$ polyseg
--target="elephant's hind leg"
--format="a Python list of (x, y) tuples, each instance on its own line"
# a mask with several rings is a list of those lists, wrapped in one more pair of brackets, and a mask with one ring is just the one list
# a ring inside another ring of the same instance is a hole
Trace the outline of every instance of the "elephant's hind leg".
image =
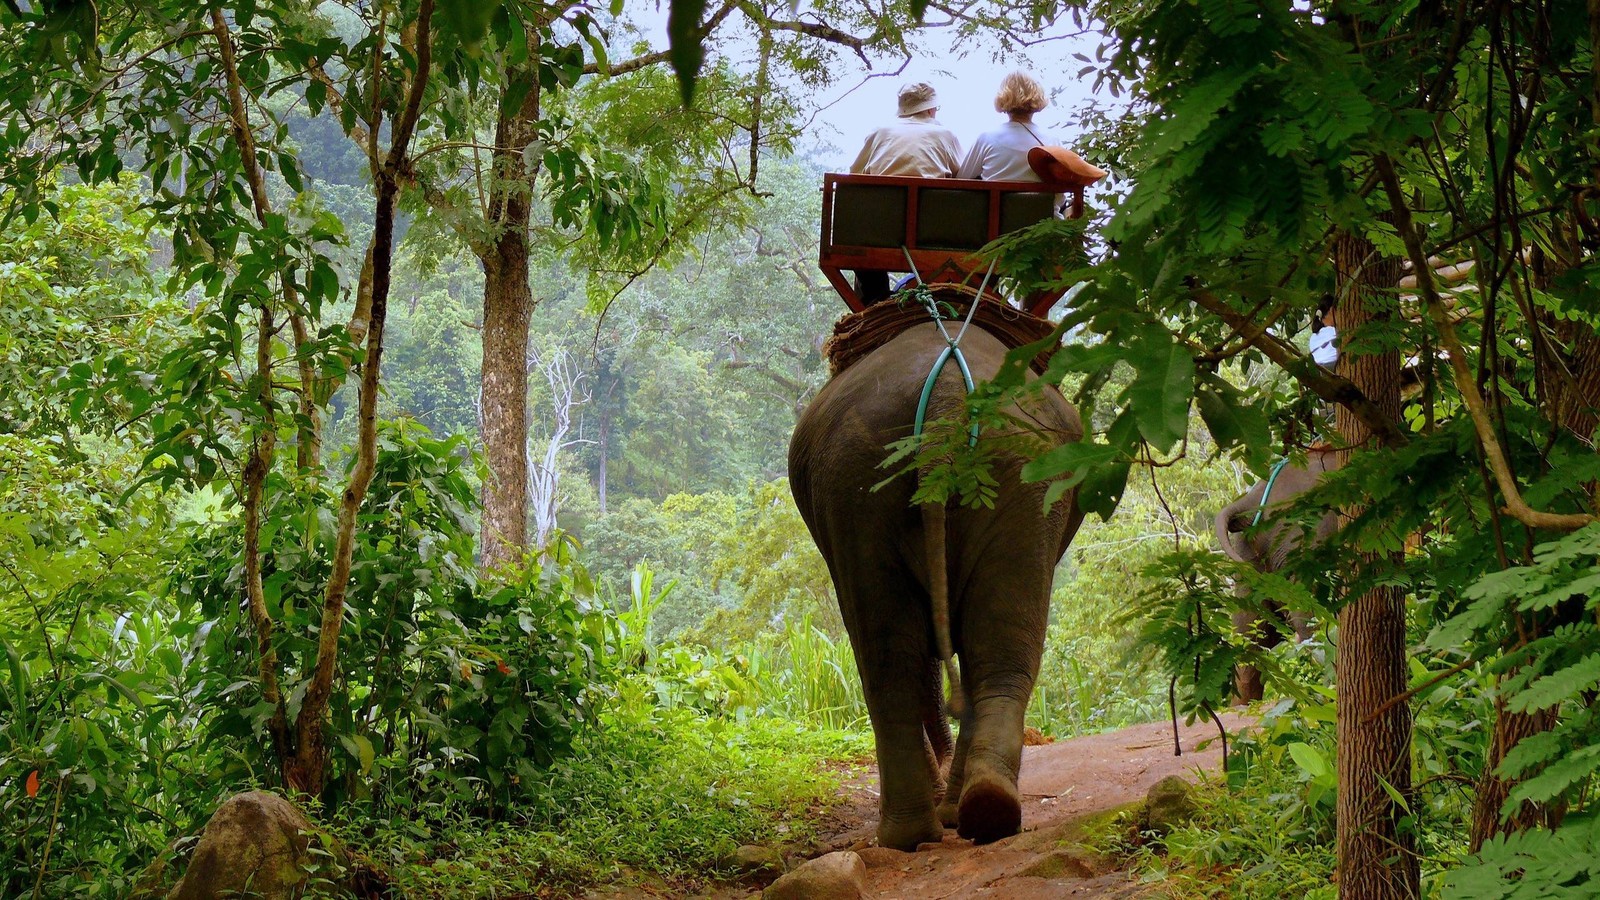
[(963, 605), (961, 661), (971, 703), (970, 725), (964, 721), (957, 753), (964, 770), (958, 810), (958, 834), (981, 844), (1013, 835), (1021, 828), (1021, 803), (1017, 785), (1021, 764), (1024, 718), (1041, 657), (1046, 626), (1051, 569), (1017, 548), (1009, 555), (987, 558), (975, 571), (971, 584), (982, 586), (981, 593), (966, 597)]
[(928, 677), (933, 665), (931, 626), (926, 600), (909, 574), (868, 566), (841, 591), (841, 606), (859, 668), (875, 738), (880, 777), (880, 819), (877, 839), (881, 846), (910, 851), (923, 843), (940, 841), (944, 833), (934, 813), (936, 771), (933, 767), (934, 749), (926, 729), (926, 712), (938, 702), (937, 684)]

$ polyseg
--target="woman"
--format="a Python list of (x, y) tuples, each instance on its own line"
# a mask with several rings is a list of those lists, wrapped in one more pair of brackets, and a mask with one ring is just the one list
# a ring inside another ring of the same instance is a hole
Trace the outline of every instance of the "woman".
[(1025, 73), (1019, 71), (1008, 74), (1002, 81), (994, 103), (996, 110), (1009, 116), (1006, 123), (977, 137), (955, 177), (970, 179), (1018, 181), (1041, 181), (1028, 162), (1028, 151), (1035, 147), (1055, 145), (1060, 143), (1033, 125), (1033, 116), (1049, 104), (1040, 83)]
[(1331, 369), (1337, 364), (1339, 353), (1337, 342), (1337, 327), (1335, 313), (1335, 297), (1330, 294), (1323, 296), (1313, 317), (1308, 349), (1314, 360), (1318, 365)]

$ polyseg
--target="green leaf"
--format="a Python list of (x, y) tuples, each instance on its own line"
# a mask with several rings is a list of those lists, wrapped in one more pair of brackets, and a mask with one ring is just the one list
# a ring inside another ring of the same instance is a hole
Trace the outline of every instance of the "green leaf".
[(1294, 742), (1287, 745), (1287, 750), (1294, 762), (1314, 780), (1321, 780), (1334, 777), (1333, 770), (1326, 757), (1318, 750), (1303, 742)]
[(1091, 469), (1107, 465), (1119, 457), (1118, 448), (1104, 444), (1096, 444), (1089, 441), (1079, 441), (1054, 448), (1023, 466), (1022, 479), (1026, 482), (1037, 482), (1066, 475), (1064, 482), (1068, 487), (1081, 483)]
[(1600, 652), (1588, 656), (1577, 663), (1537, 679), (1526, 688), (1509, 699), (1508, 707), (1516, 712), (1529, 713), (1548, 708), (1567, 699), (1576, 697), (1592, 689), (1600, 679)]
[(483, 0), (440, 0), (437, 6), (440, 32), (455, 38), (471, 55), (475, 55), (486, 35), (490, 23), (500, 4)]
[(1256, 407), (1246, 402), (1241, 394), (1223, 379), (1209, 373), (1203, 375), (1195, 396), (1201, 418), (1220, 448), (1241, 448), (1250, 459), (1267, 456), (1265, 448), (1270, 444), (1269, 424), (1265, 415)]
[(668, 60), (677, 76), (684, 107), (692, 105), (697, 79), (704, 60), (703, 36), (701, 29), (701, 21), (706, 4), (704, 0), (671, 0), (667, 26), (669, 42)]
[(1121, 461), (1087, 471), (1079, 489), (1077, 499), (1078, 507), (1086, 513), (1094, 513), (1108, 521), (1121, 501), (1131, 469), (1131, 462)]
[(1140, 432), (1147, 441), (1161, 452), (1168, 452), (1187, 432), (1189, 406), (1194, 388), (1195, 363), (1186, 348), (1174, 340), (1162, 329), (1149, 329), (1134, 346), (1135, 354), (1128, 359), (1137, 369), (1137, 375), (1127, 390), (1128, 406), (1137, 420)]

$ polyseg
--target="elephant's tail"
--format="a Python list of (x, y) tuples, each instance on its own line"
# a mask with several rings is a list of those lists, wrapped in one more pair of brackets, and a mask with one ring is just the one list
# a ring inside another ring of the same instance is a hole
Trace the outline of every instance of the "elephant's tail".
[(929, 577), (929, 590), (937, 651), (949, 682), (948, 711), (954, 718), (965, 714), (966, 699), (954, 657), (951, 634), (948, 572), (946, 554), (946, 508), (944, 503), (923, 503), (922, 507), (926, 554)]

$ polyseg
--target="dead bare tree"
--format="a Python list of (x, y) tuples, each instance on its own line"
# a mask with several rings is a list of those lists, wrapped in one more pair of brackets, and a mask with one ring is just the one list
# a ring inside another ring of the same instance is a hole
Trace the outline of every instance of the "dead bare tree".
[(549, 388), (551, 411), (548, 434), (541, 439), (530, 431), (525, 446), (528, 467), (527, 496), (533, 525), (532, 546), (535, 552), (543, 553), (552, 538), (561, 506), (560, 483), (560, 452), (571, 447), (592, 442), (586, 439), (568, 437), (572, 433), (574, 412), (589, 402), (593, 392), (586, 383), (587, 375), (564, 347), (547, 354), (531, 347), (527, 355), (527, 369), (530, 375), (536, 370), (543, 376)]

